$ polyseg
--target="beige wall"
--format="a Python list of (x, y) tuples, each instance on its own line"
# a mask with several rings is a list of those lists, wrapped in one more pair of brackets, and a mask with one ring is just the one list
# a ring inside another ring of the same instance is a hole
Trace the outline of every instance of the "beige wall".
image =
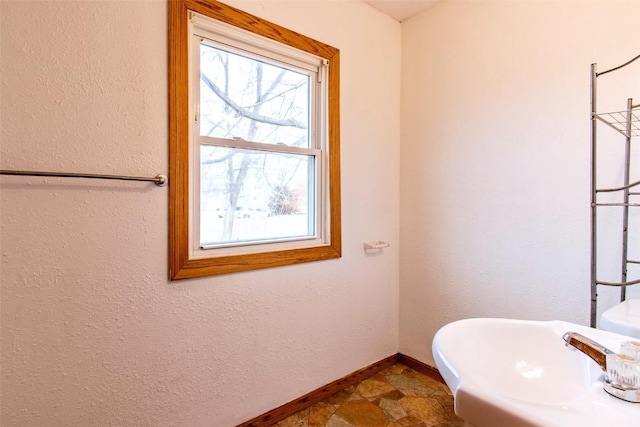
[[(403, 23), (401, 188), (400, 351), (428, 363), (434, 362), (428, 345), (437, 329), (450, 321), (468, 317), (506, 317), (526, 319), (558, 319), (589, 324), (590, 166), (589, 129), (590, 64), (598, 61), (601, 70), (612, 68), (638, 55), (640, 3), (635, 1), (446, 1)], [(640, 99), (639, 66), (602, 81), (600, 103), (606, 110), (625, 109), (628, 96)], [(619, 264), (613, 255), (620, 249), (618, 240), (603, 237), (602, 270), (619, 281)], [(603, 185), (620, 182), (622, 162), (610, 152), (601, 166)], [(624, 141), (610, 133), (600, 141), (620, 148)], [(602, 306), (614, 303), (613, 294), (601, 289)], [(620, 227), (605, 222), (612, 236), (620, 236)]]
[[(360, 2), (236, 1), (229, 3), (342, 49), (342, 116), (343, 259), (206, 279), (169, 283), (167, 260), (167, 189), (148, 184), (2, 176), (1, 181), (1, 423), (3, 427), (48, 425), (229, 426), (260, 414), (398, 351), (400, 24)], [(165, 1), (44, 1), (1, 1), (1, 168), (140, 175), (167, 173), (167, 10)], [(376, 256), (366, 256), (361, 245), (368, 240), (386, 240), (392, 245)]]
[[(447, 321), (474, 316), (557, 319), (588, 323), (589, 209), (589, 63), (598, 61), (604, 70), (637, 55), (638, 2), (441, 2), (401, 25), (358, 1), (264, 1), (234, 0), (229, 3), (342, 49), (343, 259), (178, 283), (167, 282), (167, 189), (143, 184), (37, 178), (0, 177), (1, 369), (0, 422), (3, 426), (70, 425), (228, 426), (246, 420), (399, 350), (431, 364), (431, 337)], [(167, 13), (164, 1), (26, 2), (0, 1), (1, 168), (155, 175), (167, 171)], [(624, 81), (607, 82), (602, 102), (615, 108), (622, 96), (640, 98), (637, 79), (629, 91)], [(377, 256), (366, 256), (361, 249), (365, 240), (387, 240), (392, 245)], [(604, 165), (606, 180), (619, 178), (618, 166)]]

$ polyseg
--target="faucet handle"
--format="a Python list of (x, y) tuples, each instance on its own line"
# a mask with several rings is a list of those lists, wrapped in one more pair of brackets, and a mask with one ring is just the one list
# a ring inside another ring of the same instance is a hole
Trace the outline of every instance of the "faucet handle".
[(623, 354), (612, 354), (607, 356), (607, 380), (615, 386), (624, 389), (631, 389), (640, 390), (640, 361), (632, 359), (633, 358)]
[(607, 366), (608, 366), (604, 388), (607, 393), (624, 400), (635, 403), (640, 403), (640, 361), (634, 360), (629, 356), (622, 354), (607, 355)]
[(640, 341), (625, 341), (621, 343), (620, 352), (622, 354), (631, 357), (632, 359), (640, 362)]

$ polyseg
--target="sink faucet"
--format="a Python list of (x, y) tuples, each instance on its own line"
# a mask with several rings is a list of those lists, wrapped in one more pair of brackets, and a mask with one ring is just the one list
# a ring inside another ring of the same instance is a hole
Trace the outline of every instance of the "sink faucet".
[(563, 335), (564, 341), (582, 352), (592, 359), (601, 367), (603, 371), (607, 372), (607, 355), (616, 354), (613, 351), (583, 335), (575, 332), (568, 332)]
[(625, 355), (620, 355), (600, 344), (576, 332), (568, 332), (563, 335), (563, 340), (569, 345), (576, 348), (595, 361), (605, 373), (605, 379), (604, 390), (611, 395), (623, 400), (634, 403), (640, 403), (640, 361), (634, 359)]

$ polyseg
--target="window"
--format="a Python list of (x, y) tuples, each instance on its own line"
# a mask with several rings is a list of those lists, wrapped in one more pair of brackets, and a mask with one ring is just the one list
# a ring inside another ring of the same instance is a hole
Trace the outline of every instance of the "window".
[(170, 276), (174, 280), (265, 268), (341, 257), (339, 150), (339, 50), (215, 1), (178, 0), (169, 2), (170, 86)]

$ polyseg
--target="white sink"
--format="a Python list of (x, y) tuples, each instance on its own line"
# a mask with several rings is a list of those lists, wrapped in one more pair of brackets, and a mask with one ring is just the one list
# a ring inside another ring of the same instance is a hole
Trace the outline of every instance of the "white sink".
[(602, 314), (600, 321), (600, 328), (605, 330), (630, 336), (635, 338), (640, 339), (640, 299), (628, 299), (614, 306)]
[(640, 404), (627, 402), (610, 395), (603, 390), (604, 375), (601, 369), (593, 360), (574, 348), (566, 346), (562, 336), (569, 331), (577, 332), (618, 353), (621, 341), (629, 341), (629, 337), (561, 321), (529, 321), (479, 318), (456, 321), (441, 328), (434, 337), (433, 353), (437, 367), (454, 395), (455, 411), (469, 426), (486, 427), (552, 426), (572, 427), (597, 426), (638, 427), (640, 423)]

